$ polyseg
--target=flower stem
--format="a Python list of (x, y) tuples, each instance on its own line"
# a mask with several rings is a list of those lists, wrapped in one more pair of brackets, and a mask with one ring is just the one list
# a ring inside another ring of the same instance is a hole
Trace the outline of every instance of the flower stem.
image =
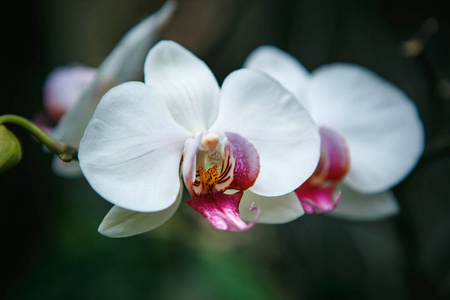
[(78, 149), (70, 146), (54, 139), (47, 134), (39, 127), (27, 119), (17, 115), (9, 114), (4, 115), (0, 116), (0, 125), (5, 123), (9, 123), (17, 125), (25, 129), (31, 134), (49, 150), (58, 156), (62, 161), (69, 162), (73, 160), (77, 160)]

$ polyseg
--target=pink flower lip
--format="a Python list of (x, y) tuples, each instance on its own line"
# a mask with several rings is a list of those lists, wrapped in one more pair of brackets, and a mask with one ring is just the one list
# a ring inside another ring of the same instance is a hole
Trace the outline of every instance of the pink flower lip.
[[(235, 133), (225, 132), (226, 137), (223, 142), (223, 148), (216, 147), (218, 151), (209, 149), (200, 154), (196, 154), (193, 152), (202, 151), (201, 142), (204, 138), (205, 134), (203, 133), (187, 143), (185, 150), (186, 167), (183, 171), (186, 186), (190, 192), (193, 199), (186, 202), (196, 210), (212, 224), (216, 228), (220, 230), (241, 231), (247, 230), (253, 226), (258, 220), (260, 213), (259, 208), (253, 206), (251, 210), (256, 210), (256, 214), (254, 220), (247, 225), (239, 216), (239, 204), (243, 195), (243, 191), (253, 186), (258, 176), (260, 167), (259, 162), (259, 156), (253, 145), (244, 138)], [(203, 166), (197, 166), (195, 160), (204, 155), (209, 155), (209, 160), (217, 161), (217, 156), (222, 157), (220, 165), (215, 164), (206, 170)], [(237, 192), (232, 194), (224, 193), (227, 190), (236, 190)], [(193, 168), (197, 168), (195, 180)]]
[(250, 229), (256, 223), (259, 218), (260, 212), (259, 208), (254, 207), (250, 210), (256, 210), (255, 218), (248, 225), (239, 217), (239, 204), (243, 195), (243, 190), (231, 195), (216, 191), (210, 194), (201, 194), (196, 199), (187, 201), (187, 202), (192, 208), (196, 210), (217, 229), (231, 231), (244, 231)]
[(331, 186), (327, 187), (312, 187), (304, 189), (300, 188), (295, 191), (295, 192), (299, 198), (303, 208), (306, 214), (310, 214), (325, 213), (329, 212), (335, 209), (339, 203), (341, 198), (341, 194), (340, 190), (336, 195), (334, 195), (335, 186)]
[(350, 169), (350, 156), (349, 149), (345, 140), (340, 134), (333, 130), (322, 126), (319, 130), (321, 138), (321, 156), (317, 168), (313, 174), (303, 185), (298, 188), (295, 192), (307, 214), (324, 213), (334, 210), (337, 206), (341, 197), (340, 191), (334, 196), (334, 192), (337, 184), (344, 179)]

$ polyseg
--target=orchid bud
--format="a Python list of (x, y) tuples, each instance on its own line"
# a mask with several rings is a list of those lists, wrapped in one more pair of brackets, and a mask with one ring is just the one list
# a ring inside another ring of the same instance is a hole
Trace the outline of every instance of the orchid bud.
[(14, 166), (20, 162), (22, 156), (22, 152), (21, 148), (20, 143), (16, 136), (11, 132), (4, 126), (0, 124), (0, 173), (1, 173)]

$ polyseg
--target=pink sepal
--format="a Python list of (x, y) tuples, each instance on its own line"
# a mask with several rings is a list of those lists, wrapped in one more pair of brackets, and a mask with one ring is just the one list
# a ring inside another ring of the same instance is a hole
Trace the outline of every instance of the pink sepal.
[(211, 194), (201, 194), (196, 199), (187, 201), (190, 206), (197, 211), (217, 229), (227, 231), (244, 231), (252, 228), (259, 218), (260, 212), (259, 208), (254, 207), (250, 210), (256, 210), (256, 215), (253, 221), (247, 224), (239, 217), (239, 204), (243, 195), (243, 191), (240, 191), (234, 194), (226, 194), (216, 191)]
[(336, 185), (345, 178), (350, 168), (350, 156), (349, 149), (345, 140), (340, 134), (331, 129), (322, 126), (319, 130), (321, 139), (321, 156), (317, 168), (313, 174), (303, 185), (298, 188), (295, 192), (301, 203), (303, 208), (307, 214), (322, 213), (330, 212), (336, 208), (341, 198), (341, 193), (340, 191), (333, 197)]
[(333, 194), (336, 186), (320, 187), (321, 186), (311, 187), (312, 186), (304, 188), (300, 187), (295, 192), (301, 203), (305, 213), (309, 214), (324, 213), (334, 210), (337, 206), (341, 198), (341, 194), (340, 190), (334, 197)]
[(345, 140), (340, 134), (333, 130), (325, 127), (320, 127), (319, 129), (321, 140), (321, 149), (322, 147), (321, 157), (325, 152), (327, 157), (328, 163), (327, 161), (328, 168), (327, 173), (326, 180), (331, 181), (341, 181), (345, 177), (348, 172), (350, 168), (350, 156), (349, 149)]

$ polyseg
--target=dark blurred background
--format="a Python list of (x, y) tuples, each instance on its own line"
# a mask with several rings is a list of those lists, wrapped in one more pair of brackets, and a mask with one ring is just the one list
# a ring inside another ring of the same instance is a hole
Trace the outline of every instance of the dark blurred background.
[[(161, 227), (149, 233), (125, 239), (109, 239), (96, 232), (98, 226), (111, 205), (95, 194), (84, 179), (66, 179), (55, 176), (50, 169), (51, 157), (20, 128), (9, 127), (22, 141), (24, 159), (19, 165), (0, 176), (2, 214), (1, 299), (407, 299), (450, 299), (450, 200), (448, 196), (450, 160), (450, 39), (449, 12), (444, 1), (332, 0), (305, 1), (283, 0), (186, 0), (181, 2), (172, 22), (164, 32), (163, 38), (177, 41), (206, 61), (221, 82), (227, 74), (241, 66), (246, 56), (256, 47), (263, 44), (276, 45), (295, 56), (310, 70), (329, 62), (342, 61), (356, 63), (371, 69), (402, 88), (416, 103), (425, 126), (427, 138), (426, 152), (414, 172), (394, 190), (402, 209), (397, 217), (377, 222), (349, 222), (325, 216), (306, 216), (288, 224), (272, 226), (258, 225), (244, 233), (220, 232), (211, 228), (204, 219), (186, 205), (182, 205), (174, 217)], [(75, 62), (97, 67), (127, 30), (160, 7), (164, 1), (136, 0), (123, 1), (105, 0), (31, 0), (11, 2), (2, 8), (3, 64), (1, 114), (14, 113), (29, 118), (42, 109), (42, 87), (46, 76), (53, 68)], [(423, 51), (415, 55), (407, 55), (402, 45), (417, 34), (429, 17), (440, 26), (428, 40)]]

